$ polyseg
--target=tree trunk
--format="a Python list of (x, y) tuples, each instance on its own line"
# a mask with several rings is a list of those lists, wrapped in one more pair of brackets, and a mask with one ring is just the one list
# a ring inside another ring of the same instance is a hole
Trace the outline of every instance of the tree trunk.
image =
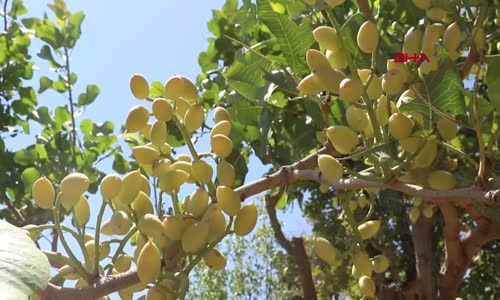
[(417, 296), (415, 299), (424, 300), (436, 299), (436, 281), (433, 275), (432, 262), (432, 256), (433, 252), (431, 240), (432, 219), (421, 216), (413, 226), (412, 229), (412, 239), (415, 251), (416, 264), (417, 278), (419, 289), (415, 289)]

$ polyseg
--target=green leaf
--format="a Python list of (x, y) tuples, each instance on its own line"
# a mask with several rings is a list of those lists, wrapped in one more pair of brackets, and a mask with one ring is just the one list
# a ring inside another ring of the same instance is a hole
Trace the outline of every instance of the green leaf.
[(128, 161), (119, 153), (116, 153), (114, 156), (114, 160), (112, 165), (112, 169), (120, 174), (124, 174), (128, 171), (129, 165)]
[(279, 45), (288, 65), (295, 73), (302, 74), (309, 72), (305, 61), (305, 55), (306, 51), (314, 42), (311, 29), (308, 23), (304, 21), (299, 25), (292, 21), (287, 16), (274, 11), (272, 6), (269, 0), (257, 0), (258, 18), (268, 27), (272, 34), (276, 36)]
[(262, 111), (262, 107), (256, 105), (245, 100), (241, 101), (242, 100), (235, 99), (234, 103), (234, 107), (231, 107), (231, 116), (234, 115), (234, 119), (244, 125), (251, 125), (258, 126), (259, 122), (259, 118)]
[(38, 108), (37, 111), (40, 123), (45, 125), (49, 124), (53, 124), (54, 122), (51, 116), (47, 107), (43, 106)]
[(70, 13), (64, 0), (54, 0), (54, 2), (47, 5), (55, 14), (57, 18), (63, 20), (67, 18), (70, 14)]
[(78, 106), (83, 106), (91, 104), (96, 98), (99, 94), (100, 93), (100, 89), (95, 85), (87, 85), (86, 92), (79, 95), (78, 100)]
[(83, 21), (85, 17), (85, 15), (82, 10), (73, 14), (69, 17), (68, 22), (65, 29), (67, 29), (70, 37), (76, 41), (81, 35), (81, 24)]
[(488, 96), (491, 101), (497, 112), (500, 112), (500, 55), (497, 55), (489, 57), (490, 62), (488, 63), (488, 67), (486, 75), (486, 83), (488, 86)]
[(259, 98), (260, 89), (267, 84), (266, 80), (264, 78), (264, 74), (271, 71), (271, 62), (256, 54), (251, 52), (247, 52), (242, 59), (234, 62), (223, 74), (233, 88), (249, 100), (255, 100)]
[(165, 93), (164, 88), (164, 84), (158, 81), (154, 81), (151, 83), (151, 87), (149, 95), (153, 98), (164, 97)]
[(62, 68), (62, 65), (57, 62), (54, 58), (50, 47), (48, 45), (44, 45), (37, 54), (40, 58), (42, 58), (50, 62), (51, 67), (58, 68)]
[(71, 71), (69, 78), (69, 83), (72, 85), (74, 85), (76, 82), (78, 78), (78, 75), (76, 73), (72, 72)]
[(0, 256), (0, 289), (2, 292), (2, 298), (7, 300), (26, 299), (32, 293), (45, 289), (48, 284), (50, 276), (50, 265), (46, 256), (36, 246), (26, 232), (2, 220), (0, 220)]
[[(424, 88), (420, 92), (433, 107), (443, 113), (450, 113), (455, 116), (460, 115), (465, 115), (466, 109), (463, 91), (463, 83), (459, 73), (454, 63), (449, 59), (445, 50), (439, 46), (438, 51), (440, 58), (440, 62), (437, 71), (431, 73), (424, 77), (423, 82)], [(424, 115), (426, 127), (437, 119), (438, 116), (429, 105), (425, 103), (418, 97), (406, 104), (400, 106), (400, 110), (407, 111), (416, 110)]]
[(22, 0), (14, 0), (12, 3), (11, 9), (8, 14), (11, 17), (15, 18), (19, 16), (21, 16), (27, 13), (28, 11), (24, 5)]
[(47, 160), (48, 159), (48, 155), (46, 150), (44, 146), (40, 144), (35, 144), (34, 147), (34, 149), (38, 158), (39, 161), (43, 160)]
[(277, 107), (282, 108), (286, 106), (288, 102), (288, 100), (285, 95), (281, 92), (272, 92), (277, 88), (276, 86), (271, 90), (272, 94), (268, 95), (265, 96), (264, 99), (266, 102), (272, 105)]
[(30, 193), (34, 182), (40, 177), (40, 173), (37, 168), (31, 167), (24, 169), (21, 175), (21, 180), (23, 181), (26, 193)]
[(92, 133), (94, 136), (103, 135), (109, 135), (113, 133), (114, 129), (114, 125), (111, 121), (107, 121), (103, 123), (94, 124), (94, 127)]
[(57, 49), (63, 46), (64, 37), (60, 31), (55, 25), (54, 23), (47, 19), (36, 22), (34, 27), (37, 37), (49, 44), (52, 48)]
[(53, 83), (53, 81), (49, 78), (45, 76), (42, 76), (40, 79), (40, 87), (38, 91), (38, 93), (42, 93), (48, 89), (52, 87)]
[(20, 150), (14, 153), (14, 161), (19, 164), (22, 165), (26, 165), (30, 164), (34, 162), (38, 159), (38, 156), (35, 149), (28, 149), (24, 150)]
[(55, 117), (54, 119), (57, 124), (62, 125), (66, 122), (70, 120), (71, 120), (71, 116), (66, 107), (57, 107), (55, 111)]
[(60, 93), (62, 93), (66, 92), (66, 84), (64, 80), (60, 79), (61, 80), (54, 81), (52, 85), (52, 88)]
[(80, 129), (84, 135), (86, 135), (91, 134), (93, 127), (92, 121), (89, 119), (85, 119), (80, 122)]
[(280, 210), (283, 210), (286, 206), (288, 198), (288, 194), (286, 192), (282, 194), (282, 195), (276, 204), (276, 208)]

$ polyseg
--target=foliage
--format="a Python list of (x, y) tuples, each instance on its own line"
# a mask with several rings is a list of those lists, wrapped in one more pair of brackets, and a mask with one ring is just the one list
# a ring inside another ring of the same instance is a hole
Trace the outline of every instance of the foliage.
[[(0, 57), (2, 85), (0, 95), (2, 106), (0, 117), (2, 136), (0, 140), (0, 168), (10, 171), (0, 174), (0, 186), (1, 202), (8, 206), (0, 211), (1, 217), (15, 224), (43, 224), (51, 220), (51, 216), (33, 205), (30, 199), (31, 187), (35, 180), (43, 174), (52, 180), (60, 180), (74, 168), (86, 173), (91, 181), (90, 192), (97, 191), (97, 180), (104, 175), (95, 166), (102, 158), (114, 154), (115, 158), (116, 171), (123, 173), (128, 170), (120, 153), (120, 148), (115, 145), (118, 140), (114, 133), (114, 124), (110, 122), (96, 124), (89, 119), (84, 119), (78, 122), (77, 118), (99, 95), (99, 88), (92, 84), (86, 86), (83, 93), (76, 95), (74, 90), (78, 80), (77, 74), (70, 69), (69, 57), (81, 34), (81, 27), (85, 16), (83, 12), (70, 13), (64, 1), (56, 1), (48, 6), (55, 17), (55, 23), (45, 15), (42, 19), (35, 17), (27, 17), (28, 10), (21, 0), (3, 2), (4, 8), (11, 7), (3, 17), (5, 28), (1, 39), (4, 46)], [(20, 134), (30, 134), (36, 136), (36, 142), (21, 149), (9, 149), (4, 146)], [(38, 95), (53, 91), (68, 99), (68, 103), (55, 106), (39, 103)], [(46, 76), (33, 71), (43, 61), (47, 62), (53, 73)], [(33, 36), (43, 42), (37, 54), (38, 59), (33, 57), (31, 44)], [(41, 127), (40, 133), (32, 133), (30, 129), (35, 123)], [(30, 86), (38, 80), (38, 87)], [(58, 162), (67, 162), (64, 166)]]

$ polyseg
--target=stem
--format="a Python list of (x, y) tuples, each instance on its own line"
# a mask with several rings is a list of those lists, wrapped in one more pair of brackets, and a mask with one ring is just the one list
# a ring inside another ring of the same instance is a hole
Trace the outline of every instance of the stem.
[[(327, 11), (328, 18), (333, 25), (340, 38), (340, 44), (341, 48), (345, 51), (348, 63), (348, 67), (350, 71), (350, 76), (355, 79), (361, 80), (357, 71), (357, 69), (351, 56), (351, 55), (345, 46), (344, 41), (341, 35), (341, 27), (334, 15), (329, 11)], [(374, 131), (374, 135), (377, 141), (380, 142), (383, 140), (382, 136), (380, 132), (380, 126), (376, 118), (376, 115), (373, 109), (373, 105), (367, 94), (367, 84), (363, 91), (363, 99)], [(372, 68), (374, 71), (376, 58), (374, 59), (376, 51), (372, 52)], [(372, 71), (370, 77), (374, 75)]]
[[(84, 258), (84, 260), (87, 261), (89, 260), (88, 255), (88, 253), (84, 250), (85, 248), (84, 244), (82, 240), (78, 234), (70, 228), (64, 225), (61, 225), (61, 229), (71, 234), (78, 243), (79, 247), (83, 250), (82, 251)], [(32, 226), (28, 229), (26, 229), (30, 231), (32, 230), (37, 231), (41, 231), (40, 232), (47, 229), (57, 229), (55, 224), (43, 224), (45, 225)]]
[(341, 194), (339, 191), (338, 196), (339, 194), (339, 199), (343, 208), (345, 214), (348, 222), (351, 227), (356, 238), (359, 242), (357, 246), (360, 250), (362, 249), (363, 241), (363, 240), (359, 232), (358, 227), (357, 221), (355, 220), (354, 216), (349, 208), (349, 206), (348, 201), (343, 197), (343, 191)]
[[(198, 160), (199, 158), (198, 152), (196, 150), (190, 138), (190, 135), (186, 128), (180, 121), (178, 117), (174, 114), (172, 119), (181, 132), (182, 135), (188, 147), (190, 152), (193, 157), (193, 159)], [(210, 180), (207, 184), (208, 189), (210, 194), (214, 195), (216, 189), (214, 183)]]
[(351, 176), (362, 179), (371, 181), (378, 182), (382, 183), (386, 181), (386, 179), (382, 177), (379, 176), (363, 175), (362, 174), (358, 172), (347, 168), (346, 171), (347, 169), (346, 173)]
[(115, 253), (112, 258), (112, 260), (113, 266), (112, 264), (108, 271), (108, 276), (112, 274), (112, 271), (114, 267), (114, 263), (117, 259), (119, 255), (123, 250), (123, 249), (130, 238), (137, 232), (138, 228), (139, 227), (134, 226), (120, 242), (120, 243)]
[(179, 210), (179, 203), (178, 196), (177, 192), (175, 192), (170, 196), (172, 197), (173, 207), (175, 215), (179, 215), (182, 213)]
[(445, 147), (452, 152), (453, 152), (459, 155), (465, 160), (474, 166), (477, 167), (480, 165), (468, 155), (466, 153), (459, 149), (454, 147), (454, 146), (445, 142), (438, 140), (436, 140), (439, 144)]
[[(183, 271), (183, 272), (187, 274), (193, 269), (208, 251), (212, 249), (224, 239), (228, 234), (233, 232), (229, 229), (230, 225), (228, 227), (224, 233), (216, 240), (211, 244), (209, 244), (206, 248), (199, 252), (197, 256), (189, 262), (188, 267), (187, 265)], [(230, 220), (230, 224), (232, 223)]]
[[(59, 209), (62, 196), (61, 195), (56, 198), (55, 206), (53, 212), (55, 227), (61, 242), (63, 246), (70, 259), (78, 263), (80, 260), (76, 258), (70, 247), (68, 245), (62, 231), (59, 215)], [(80, 264), (76, 264), (75, 268), (78, 273), (81, 277), (89, 283), (91, 279), (91, 274), (89, 274), (87, 270)], [(85, 252), (85, 249), (82, 249), (82, 252)]]
[[(160, 191), (160, 195), (158, 197), (158, 194), (155, 189), (154, 195), (155, 197), (155, 205), (157, 210), (157, 214), (161, 221), (162, 219), (163, 221), (162, 201), (162, 198), (163, 192)], [(154, 185), (152, 186), (156, 186), (158, 182), (158, 180), (156, 179), (154, 179)]]
[(68, 88), (68, 95), (70, 112), (71, 116), (72, 128), (72, 140), (73, 146), (71, 149), (73, 161), (73, 168), (77, 169), (75, 168), (77, 167), (76, 156), (76, 123), (74, 113), (73, 100), (72, 87), (70, 75), (71, 75), (70, 69), (69, 58), (69, 52), (67, 47), (65, 45), (64, 49), (65, 61), (65, 68), (67, 80)]
[(478, 106), (477, 94), (478, 90), (478, 81), (480, 69), (479, 67), (476, 74), (472, 96), (472, 110), (475, 128), (479, 150), (480, 159), (478, 173), (478, 177), (482, 182), (485, 175), (486, 167), (486, 160), (485, 147), (484, 140), (482, 136), (481, 126), (479, 117)]
[(76, 273), (75, 272), (75, 270), (70, 268), (67, 269), (62, 271), (61, 271), (51, 278), (49, 282), (53, 283), (57, 283), (58, 282), (66, 276), (67, 275)]
[(95, 253), (94, 260), (95, 260), (94, 264), (93, 271), (98, 271), (99, 269), (99, 252), (99, 248), (100, 230), (103, 216), (107, 203), (105, 200), (103, 200), (97, 217), (95, 233)]
[[(4, 24), (4, 32), (7, 32), (8, 24), (7, 16), (7, 12), (8, 0), (6, 0), (4, 1), (3, 10), (4, 14), (3, 18)], [(9, 39), (6, 39), (7, 45), (8, 46)], [(8, 47), (7, 48), (8, 50)]]

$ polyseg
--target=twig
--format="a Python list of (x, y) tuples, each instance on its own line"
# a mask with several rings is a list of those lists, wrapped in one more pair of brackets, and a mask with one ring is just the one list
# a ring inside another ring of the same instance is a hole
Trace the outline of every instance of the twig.
[(75, 170), (77, 166), (76, 157), (76, 123), (74, 113), (74, 108), (72, 88), (71, 80), (71, 76), (69, 60), (69, 54), (68, 49), (65, 45), (64, 47), (65, 63), (65, 67), (68, 87), (69, 105), (71, 115), (72, 129), (72, 141), (73, 145), (71, 149), (72, 153), (73, 163), (73, 168), (75, 168)]
[(18, 222), (20, 224), (24, 224), (25, 220), (26, 221), (24, 217), (21, 213), (13, 204), (7, 197), (2, 197), (3, 201), (1, 202), (7, 206), (7, 207), (12, 213), (14, 217)]

